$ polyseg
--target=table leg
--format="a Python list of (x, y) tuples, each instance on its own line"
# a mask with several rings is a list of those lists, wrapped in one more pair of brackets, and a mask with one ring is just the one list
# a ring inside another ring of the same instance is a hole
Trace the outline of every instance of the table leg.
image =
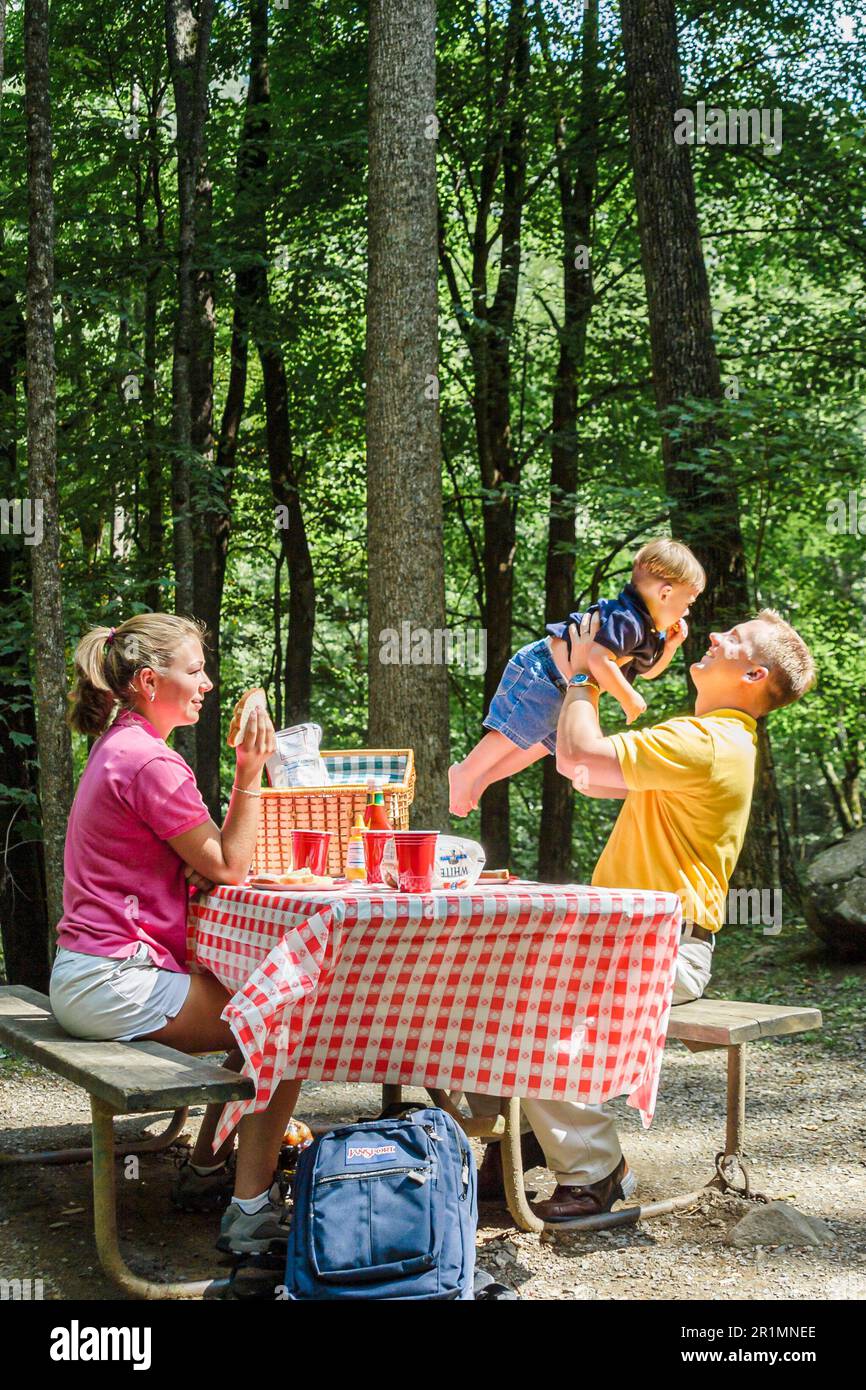
[(388, 1106), (402, 1104), (403, 1098), (403, 1090), (402, 1085), (383, 1084), (382, 1089), (382, 1109), (385, 1110)]
[[(716, 1155), (716, 1175), (711, 1184), (745, 1197), (763, 1201), (768, 1200), (761, 1194), (752, 1192), (750, 1171), (743, 1154), (745, 1129), (746, 1044), (734, 1044), (727, 1047), (727, 1105), (725, 1151)], [(742, 1186), (737, 1186), (736, 1181), (738, 1174), (742, 1179)]]
[(527, 1232), (540, 1233), (544, 1228), (544, 1222), (533, 1213), (526, 1196), (521, 1147), (521, 1110), (520, 1099), (512, 1097), (507, 1102), (504, 1134), (500, 1141), (500, 1150), (504, 1185), (508, 1210), (518, 1228)]
[(739, 1044), (728, 1047), (727, 1071), (726, 1155), (740, 1156), (743, 1150), (745, 1131), (746, 1044)]

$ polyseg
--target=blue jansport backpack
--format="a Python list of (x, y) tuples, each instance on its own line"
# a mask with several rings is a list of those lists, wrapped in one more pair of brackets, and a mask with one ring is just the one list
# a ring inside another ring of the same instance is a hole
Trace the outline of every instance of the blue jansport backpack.
[(437, 1108), (420, 1108), (400, 1118), (371, 1120), (338, 1128), (321, 1136), (300, 1156), (294, 1186), (293, 1212), (288, 1241), (286, 1296), (293, 1300), (326, 1300), (330, 1299), (471, 1300), (473, 1295), (477, 1217), (477, 1178), (474, 1158), (466, 1136), (449, 1114)]

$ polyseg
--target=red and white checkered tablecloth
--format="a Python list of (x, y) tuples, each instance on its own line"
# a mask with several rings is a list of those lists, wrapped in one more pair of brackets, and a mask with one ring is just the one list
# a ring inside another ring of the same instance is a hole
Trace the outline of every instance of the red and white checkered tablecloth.
[(191, 901), (190, 947), (193, 960), (236, 992), (224, 1011), (245, 1057), (244, 1072), (256, 1080), (256, 1099), (227, 1104), (216, 1136), (215, 1149), (250, 1109), (263, 1110), (281, 1079), (403, 1084), (526, 1098), (568, 1100), (597, 1104), (625, 1092), (648, 1126), (654, 1110), (674, 979), (681, 918), (680, 899), (668, 893), (517, 883), (412, 896), (360, 886), (323, 892), (267, 892), (247, 887), (223, 887)]

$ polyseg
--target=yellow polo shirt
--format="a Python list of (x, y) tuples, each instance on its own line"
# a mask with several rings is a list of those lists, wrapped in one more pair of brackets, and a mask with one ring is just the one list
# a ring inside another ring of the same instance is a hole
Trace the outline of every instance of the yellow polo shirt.
[(680, 893), (685, 917), (715, 932), (723, 924), (729, 881), (741, 849), (750, 812), (757, 746), (756, 722), (750, 715), (733, 709), (720, 709), (703, 716), (676, 717), (653, 727), (611, 735), (628, 791), (612, 832), (592, 875), (593, 886), (669, 891)]

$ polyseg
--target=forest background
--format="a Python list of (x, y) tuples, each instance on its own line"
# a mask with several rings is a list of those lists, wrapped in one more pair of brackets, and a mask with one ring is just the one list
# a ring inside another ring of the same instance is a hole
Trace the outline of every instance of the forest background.
[[(493, 3), (246, 3), (56, 0), (51, 4), (0, 3), (0, 680), (0, 921), (8, 977), (44, 987), (58, 899), (63, 824), (88, 745), (61, 727), (74, 643), (88, 627), (150, 609), (195, 613), (213, 632), (208, 671), (217, 684), (195, 735), (176, 739), (218, 820), (233, 776), (224, 728), (233, 700), (250, 684), (265, 685), (277, 726), (315, 719), (328, 747), (414, 746), (419, 766), (415, 821), (447, 828), (446, 765), (471, 747), (507, 656), (571, 609), (622, 588), (634, 549), (653, 535), (673, 534), (693, 545), (711, 574), (685, 658), (714, 630), (764, 606), (776, 607), (800, 629), (820, 664), (819, 688), (761, 732), (761, 772), (739, 883), (784, 891), (787, 917), (798, 912), (803, 867), (816, 850), (862, 825), (866, 505), (863, 427), (866, 168), (863, 5), (834, 3)], [(576, 796), (549, 760), (490, 793), (461, 828), (483, 840), (489, 860), (544, 879), (586, 881), (618, 806)], [(674, 144), (656, 122), (696, 105), (782, 113), (782, 142)], [(450, 630), (466, 662), (383, 664), (381, 633)], [(690, 696), (683, 657), (645, 692), (651, 723), (686, 708)], [(46, 540), (32, 545), (12, 506), (44, 490)]]

